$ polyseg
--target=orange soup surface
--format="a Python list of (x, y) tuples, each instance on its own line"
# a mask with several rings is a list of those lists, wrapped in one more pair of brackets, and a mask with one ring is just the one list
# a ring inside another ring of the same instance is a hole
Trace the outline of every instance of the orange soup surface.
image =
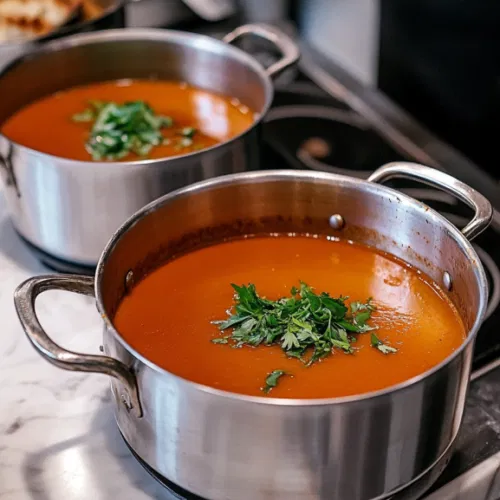
[[(154, 110), (155, 114), (170, 117), (174, 125), (162, 131), (167, 143), (158, 145), (148, 153), (147, 158), (160, 158), (189, 153), (229, 140), (251, 127), (255, 118), (254, 112), (235, 99), (192, 87), (180, 82), (145, 80), (122, 80), (97, 83), (71, 88), (40, 99), (26, 106), (17, 112), (4, 123), (1, 129), (2, 134), (20, 144), (42, 152), (70, 159), (88, 161), (92, 158), (85, 145), (92, 127), (92, 123), (75, 121), (72, 117), (89, 107), (89, 102), (114, 102), (118, 104), (134, 101), (144, 101)], [(185, 127), (191, 127), (197, 130), (190, 144), (182, 143), (177, 139), (183, 139), (178, 133)], [(131, 153), (119, 160), (139, 160), (141, 156)]]
[[(460, 346), (467, 333), (455, 307), (429, 278), (397, 259), (368, 247), (343, 241), (333, 241), (323, 238), (283, 237), (258, 237), (229, 241), (186, 254), (167, 263), (144, 278), (120, 303), (114, 321), (117, 330), (134, 349), (157, 365), (183, 378), (222, 390), (263, 397), (262, 389), (267, 375), (277, 369), (287, 373), (268, 395), (280, 398), (325, 398), (360, 394), (389, 387), (422, 373), (439, 363)], [(371, 345), (371, 332), (357, 334), (352, 355), (335, 348), (332, 354), (308, 367), (300, 360), (287, 357), (279, 345), (233, 348), (227, 344), (215, 344), (211, 341), (222, 336), (214, 321), (228, 318), (226, 312), (233, 304), (234, 291), (229, 284), (254, 284), (259, 294), (273, 300), (290, 295), (290, 289), (299, 284), (299, 279), (313, 287), (317, 293), (328, 292), (332, 297), (349, 296), (347, 303), (354, 301), (364, 302), (371, 296), (376, 307), (370, 320), (378, 339), (398, 349), (396, 353), (384, 354)]]

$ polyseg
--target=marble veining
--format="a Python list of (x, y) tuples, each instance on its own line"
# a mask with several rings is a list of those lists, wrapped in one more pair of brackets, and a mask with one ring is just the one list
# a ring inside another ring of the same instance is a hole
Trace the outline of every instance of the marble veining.
[[(26, 338), (18, 322), (12, 299), (14, 288), (29, 276), (51, 272), (42, 266), (25, 246), (14, 231), (7, 215), (4, 200), (0, 194), (0, 458), (0, 500), (107, 500), (118, 497), (122, 500), (169, 500), (173, 497), (144, 471), (132, 456), (119, 435), (112, 412), (108, 380), (105, 376), (64, 371), (50, 365), (37, 354)], [(63, 292), (47, 292), (37, 299), (37, 310), (42, 324), (55, 340), (69, 349), (98, 354), (102, 336), (100, 319), (91, 298)]]

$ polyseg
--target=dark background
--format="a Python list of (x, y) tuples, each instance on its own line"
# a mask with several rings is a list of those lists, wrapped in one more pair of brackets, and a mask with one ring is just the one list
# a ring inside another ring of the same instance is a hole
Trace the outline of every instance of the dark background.
[(499, 138), (500, 86), (500, 0), (381, 0), (381, 12), (379, 76), (379, 88), (437, 135), (460, 150), (473, 161), (496, 177), (500, 178)]

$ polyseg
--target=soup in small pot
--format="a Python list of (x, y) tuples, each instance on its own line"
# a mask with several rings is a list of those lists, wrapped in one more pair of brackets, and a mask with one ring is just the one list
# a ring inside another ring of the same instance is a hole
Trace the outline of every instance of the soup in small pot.
[(193, 87), (181, 82), (153, 80), (120, 80), (73, 87), (42, 98), (24, 107), (6, 120), (0, 130), (7, 138), (19, 144), (41, 152), (68, 159), (84, 161), (131, 161), (143, 159), (157, 159), (186, 154), (205, 149), (235, 137), (250, 128), (254, 121), (254, 112), (237, 99)]

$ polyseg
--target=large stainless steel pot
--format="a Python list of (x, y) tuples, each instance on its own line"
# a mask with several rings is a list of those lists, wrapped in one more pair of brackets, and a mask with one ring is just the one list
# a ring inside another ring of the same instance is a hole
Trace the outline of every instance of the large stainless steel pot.
[[(296, 45), (285, 35), (276, 29), (262, 25), (246, 25), (237, 29), (220, 41), (204, 36), (165, 30), (115, 30), (71, 37), (48, 44), (34, 53), (19, 59), (0, 74), (0, 95), (8, 95), (9, 99), (0, 99), (0, 123), (25, 104), (43, 96), (65, 88), (90, 82), (128, 78), (154, 78), (185, 81), (195, 86), (235, 97), (259, 114), (251, 129), (233, 139), (205, 150), (186, 155), (164, 159), (123, 162), (87, 162), (70, 160), (45, 154), (17, 144), (0, 134), (0, 173), (4, 173), (8, 207), (16, 230), (34, 246), (60, 259), (94, 267), (105, 244), (119, 225), (140, 208), (165, 193), (197, 181), (220, 175), (257, 169), (259, 165), (259, 124), (271, 104), (273, 96), (272, 78), (297, 61), (299, 54)], [(284, 56), (266, 70), (253, 57), (232, 45), (235, 40), (247, 36), (257, 36), (273, 42)]]
[[(15, 292), (15, 303), (22, 326), (40, 355), (63, 369), (110, 374), (117, 424), (133, 451), (156, 471), (196, 495), (215, 500), (308, 500), (315, 499), (358, 500), (389, 498), (414, 498), (434, 480), (447, 461), (462, 419), (475, 337), (485, 313), (488, 291), (484, 269), (469, 241), (487, 227), (492, 215), (490, 203), (474, 190), (444, 173), (420, 165), (397, 163), (380, 168), (366, 181), (333, 174), (295, 171), (274, 171), (239, 174), (206, 181), (165, 196), (138, 212), (117, 231), (101, 256), (95, 278), (74, 276), (39, 276), (26, 281)], [(462, 346), (436, 367), (423, 374), (391, 388), (355, 397), (315, 400), (288, 400), (232, 394), (189, 382), (159, 368), (132, 349), (113, 327), (113, 315), (127, 288), (167, 258), (224, 236), (260, 231), (305, 231), (335, 235), (369, 244), (400, 257), (430, 275), (447, 293), (459, 310), (469, 334)], [(105, 323), (104, 356), (91, 356), (66, 351), (51, 340), (37, 320), (33, 302), (41, 292), (51, 289), (61, 289), (94, 296)], [(379, 184), (393, 177), (403, 177), (427, 183), (457, 196), (474, 209), (474, 218), (461, 232), (439, 214), (418, 201)]]

